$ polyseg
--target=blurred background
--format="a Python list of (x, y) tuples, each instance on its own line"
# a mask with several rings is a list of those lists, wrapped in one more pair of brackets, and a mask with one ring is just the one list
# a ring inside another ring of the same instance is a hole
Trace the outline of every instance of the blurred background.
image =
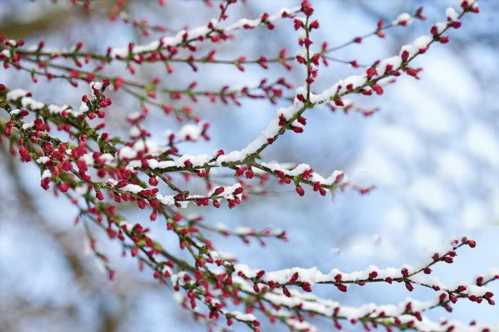
[[(220, 251), (232, 253), (244, 263), (257, 268), (278, 269), (293, 266), (318, 267), (325, 271), (335, 268), (350, 271), (373, 265), (384, 267), (416, 264), (427, 257), (428, 250), (448, 243), (455, 236), (469, 235), (478, 241), (477, 249), (462, 251), (454, 265), (437, 267), (436, 273), (444, 282), (471, 281), (474, 275), (499, 266), (499, 106), (496, 95), (499, 90), (499, 1), (483, 0), (480, 15), (467, 15), (460, 30), (451, 31), (449, 45), (437, 45), (415, 63), (424, 68), (419, 81), (404, 76), (394, 85), (386, 86), (384, 96), (354, 99), (363, 107), (380, 109), (368, 118), (357, 112), (346, 114), (322, 106), (308, 113), (305, 133), (285, 136), (264, 154), (265, 159), (283, 162), (307, 162), (324, 175), (340, 168), (356, 183), (377, 186), (368, 196), (349, 191), (322, 198), (310, 191), (300, 200), (292, 187), (270, 184), (268, 195), (254, 197), (235, 209), (193, 209), (189, 213), (203, 215), (206, 223), (239, 226), (284, 228), (288, 233), (289, 242), (269, 241), (265, 247), (243, 244), (237, 239), (213, 237)], [(0, 161), (0, 331), (205, 331), (205, 325), (195, 323), (177, 304), (168, 288), (157, 285), (147, 272), (138, 272), (135, 260), (121, 256), (120, 246), (96, 233), (98, 249), (109, 254), (111, 264), (117, 271), (116, 281), (109, 282), (99, 262), (90, 254), (82, 225), (73, 226), (77, 211), (67, 202), (41, 190), (38, 169), (12, 159), (2, 143)], [(113, 21), (108, 17), (117, 13), (112, 1), (94, 1), (96, 9), (90, 12), (64, 2), (0, 0), (0, 32), (8, 37), (25, 39), (27, 45), (36, 45), (42, 38), (50, 48), (63, 48), (83, 40), (87, 49), (104, 52), (108, 46), (125, 48), (130, 40), (140, 44), (182, 28), (202, 25), (219, 12), (197, 0), (168, 0), (163, 8), (155, 1), (127, 1), (121, 14)], [(374, 30), (379, 18), (389, 23), (402, 12), (413, 13), (417, 7), (424, 6), (427, 21), (416, 21), (407, 28), (389, 29), (384, 39), (374, 37), (332, 54), (337, 57), (366, 64), (398, 53), (399, 48), (430, 29), (432, 23), (445, 19), (445, 9), (458, 1), (350, 0), (312, 0), (322, 28), (314, 36), (315, 42), (328, 41), (332, 47)], [(211, 123), (211, 141), (183, 146), (185, 153), (240, 149), (263, 129), (280, 104), (245, 100), (241, 106), (216, 104), (200, 99), (195, 105), (187, 100), (168, 101), (179, 107), (189, 106)], [(290, 73), (278, 65), (266, 70), (254, 65), (242, 73), (232, 66), (215, 65), (201, 66), (195, 74), (188, 65), (178, 63), (173, 74), (167, 75), (162, 65), (137, 66), (136, 78), (146, 82), (158, 76), (165, 87), (186, 87), (195, 79), (201, 88), (212, 89), (257, 84), (264, 76), (271, 80), (283, 76), (296, 87), (302, 85), (304, 71), (296, 65)], [(283, 21), (271, 32), (260, 29), (236, 34), (236, 40), (222, 44), (216, 52), (222, 58), (273, 56), (286, 47), (292, 55), (297, 49), (291, 22)], [(38, 100), (76, 106), (89, 87), (82, 83), (76, 89), (64, 81), (32, 83), (29, 73), (0, 69), (0, 81), (8, 86), (29, 89)], [(372, 302), (382, 304), (396, 303), (409, 296), (402, 286), (353, 287), (346, 295), (326, 286), (320, 294), (350, 305)], [(230, 21), (299, 5), (299, 1), (268, 1), (248, 0), (229, 8)], [(108, 124), (114, 133), (127, 133), (126, 115), (140, 109), (139, 101), (124, 93), (115, 93)], [(486, 304), (474, 305), (459, 302), (452, 317), (465, 322), (475, 319), (485, 323), (498, 323), (499, 309)], [(319, 79), (314, 89), (318, 92), (357, 70), (348, 65), (332, 62), (329, 67), (321, 67)], [(146, 125), (157, 141), (163, 140), (166, 129), (179, 129), (179, 123), (153, 111)], [(144, 36), (140, 29), (124, 22), (123, 18), (147, 19), (149, 24), (167, 26), (167, 32)], [(130, 221), (148, 223), (146, 215), (131, 209), (122, 211)], [(423, 300), (432, 298), (433, 293), (418, 289), (410, 296)], [(162, 242), (175, 253), (179, 251), (173, 238), (163, 235)], [(106, 74), (129, 76), (122, 66), (110, 67)], [(430, 314), (436, 319), (450, 315), (439, 308)], [(204, 46), (199, 52), (204, 55), (212, 48)], [(157, 98), (168, 100), (167, 94)]]

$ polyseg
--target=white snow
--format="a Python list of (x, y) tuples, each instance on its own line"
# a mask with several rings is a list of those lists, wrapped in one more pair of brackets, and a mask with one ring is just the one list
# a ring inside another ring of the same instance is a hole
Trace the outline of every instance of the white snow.
[(411, 23), (412, 22), (412, 18), (410, 14), (406, 13), (402, 13), (391, 23), (394, 25), (407, 25)]

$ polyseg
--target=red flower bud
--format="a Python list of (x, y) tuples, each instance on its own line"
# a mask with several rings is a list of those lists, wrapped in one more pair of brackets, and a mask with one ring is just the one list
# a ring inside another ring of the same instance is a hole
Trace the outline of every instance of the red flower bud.
[(299, 185), (297, 185), (295, 189), (299, 196), (304, 196), (305, 192), (303, 188)]

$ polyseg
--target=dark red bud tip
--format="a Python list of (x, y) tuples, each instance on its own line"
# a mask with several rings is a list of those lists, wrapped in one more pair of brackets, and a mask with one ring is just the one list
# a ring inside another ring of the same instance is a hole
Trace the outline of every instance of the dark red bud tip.
[(302, 283), (301, 288), (306, 292), (311, 292), (312, 290), (311, 284), (307, 282), (303, 282), (305, 283)]
[(467, 243), (470, 248), (475, 248), (476, 246), (476, 241), (474, 240), (468, 240)]
[(339, 289), (337, 290), (340, 290), (342, 292), (347, 292), (348, 289), (346, 285), (342, 284), (339, 284), (335, 286)]
[(299, 185), (297, 185), (295, 189), (297, 190), (295, 191), (299, 194), (297, 195), (304, 196), (305, 192), (303, 188), (304, 187), (302, 187)]

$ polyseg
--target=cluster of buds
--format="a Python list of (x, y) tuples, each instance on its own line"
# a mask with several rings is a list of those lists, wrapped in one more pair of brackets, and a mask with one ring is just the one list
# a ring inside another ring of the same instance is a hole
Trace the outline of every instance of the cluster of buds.
[(303, 49), (303, 53), (296, 56), (296, 61), (306, 67), (306, 76), (305, 80), (307, 93), (306, 99), (308, 100), (310, 95), (310, 87), (317, 77), (318, 73), (317, 67), (319, 66), (321, 57), (321, 52), (313, 54), (311, 47), (313, 44), (311, 37), (311, 32), (315, 29), (319, 29), (319, 24), (318, 20), (312, 18), (314, 11), (313, 7), (309, 1), (303, 1), (301, 5), (301, 10), (304, 14), (306, 18), (294, 18), (294, 26), (295, 30), (304, 32), (303, 34), (298, 40), (299, 46)]

